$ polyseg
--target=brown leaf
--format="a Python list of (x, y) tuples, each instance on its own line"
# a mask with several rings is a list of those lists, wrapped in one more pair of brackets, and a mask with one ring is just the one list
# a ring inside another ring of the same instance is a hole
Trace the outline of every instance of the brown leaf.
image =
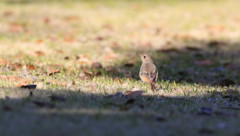
[(27, 65), (28, 70), (35, 70), (35, 66), (33, 65)]
[(119, 84), (123, 84), (122, 80), (119, 78), (115, 78), (115, 79)]
[(39, 39), (35, 41), (36, 44), (40, 44), (43, 43), (43, 40)]
[(84, 71), (84, 74), (89, 77), (95, 76), (94, 75), (92, 72)]
[(63, 41), (70, 43), (74, 42), (75, 41), (73, 37), (65, 36), (63, 39)]
[(97, 36), (94, 38), (98, 41), (101, 41), (105, 39), (105, 37), (101, 36)]
[(14, 15), (14, 12), (12, 11), (4, 11), (3, 14), (3, 16), (8, 17)]
[(12, 22), (14, 23), (10, 23), (8, 29), (9, 33), (10, 32), (16, 33), (24, 31), (24, 27), (23, 24)]
[(91, 67), (94, 69), (101, 69), (102, 68), (102, 64), (99, 62), (93, 62)]
[(17, 83), (15, 83), (16, 88), (17, 87), (20, 87), (24, 85), (26, 85), (32, 81), (32, 80), (28, 78), (23, 78), (25, 79), (19, 79)]
[(46, 54), (44, 52), (40, 51), (35, 51), (35, 54), (38, 56), (44, 56)]
[(103, 60), (108, 61), (109, 60), (113, 60), (117, 59), (117, 56), (113, 54), (108, 54), (110, 55), (105, 55), (103, 58)]
[(65, 60), (69, 60), (71, 58), (69, 56), (65, 56), (64, 59)]
[(50, 76), (54, 75), (55, 74), (60, 73), (60, 70), (58, 69), (50, 68), (48, 74)]
[(11, 70), (15, 70), (13, 71), (21, 69), (23, 66), (22, 64), (18, 63), (12, 63), (14, 64), (9, 64), (9, 68), (10, 66)]
[(50, 19), (48, 17), (44, 17), (46, 18), (43, 18), (43, 21), (45, 24), (49, 24), (50, 23)]

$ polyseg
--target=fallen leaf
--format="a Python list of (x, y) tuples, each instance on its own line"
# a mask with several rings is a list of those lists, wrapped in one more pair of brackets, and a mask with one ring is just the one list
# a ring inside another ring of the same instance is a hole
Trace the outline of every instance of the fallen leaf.
[(44, 17), (43, 20), (43, 21), (45, 24), (49, 24), (50, 23), (50, 19), (48, 17)]
[(69, 60), (71, 58), (67, 56), (66, 57), (65, 55), (64, 60)]
[(33, 65), (27, 65), (27, 69), (30, 70), (35, 70), (35, 66)]
[(84, 74), (89, 77), (90, 77), (94, 76), (93, 72), (84, 71)]
[(14, 70), (19, 70), (24, 66), (22, 64), (18, 63), (12, 63), (14, 64), (10, 64), (9, 67), (12, 69), (10, 70), (16, 71)]
[(31, 84), (29, 85), (24, 85), (20, 86), (20, 88), (29, 89), (36, 89), (37, 85)]
[(43, 40), (39, 39), (35, 41), (36, 44), (40, 44), (43, 43)]
[(50, 68), (48, 74), (50, 76), (54, 75), (55, 74), (60, 73), (60, 70), (58, 69)]
[(104, 40), (105, 38), (105, 37), (98, 35), (100, 36), (96, 36), (95, 39), (95, 40), (100, 41)]
[(14, 12), (12, 11), (4, 11), (2, 15), (6, 17), (8, 17), (14, 15)]
[(21, 86), (29, 84), (29, 83), (33, 80), (28, 78), (25, 78), (17, 80), (18, 82), (15, 83), (16, 88), (17, 87), (21, 87)]
[(24, 25), (19, 23), (13, 22), (14, 23), (10, 23), (8, 27), (8, 31), (11, 32), (16, 33), (24, 31)]
[(119, 84), (123, 84), (122, 80), (119, 78), (115, 78), (115, 79)]
[(67, 36), (66, 35), (63, 39), (63, 41), (70, 43), (74, 42), (75, 41), (73, 37)]
[(46, 54), (42, 51), (35, 51), (35, 54), (38, 56), (44, 56)]
[(94, 69), (101, 69), (102, 68), (102, 64), (99, 62), (93, 62), (91, 67)]

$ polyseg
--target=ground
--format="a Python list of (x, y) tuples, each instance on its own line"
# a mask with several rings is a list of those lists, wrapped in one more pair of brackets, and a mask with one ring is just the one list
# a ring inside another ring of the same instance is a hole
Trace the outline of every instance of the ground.
[[(149, 1), (145, 0), (122, 1), (104, 0), (96, 1), (92, 0), (88, 1), (73, 0), (60, 2), (55, 0), (48, 1), (40, 0), (36, 1), (30, 0), (6, 0), (0, 2), (0, 87), (0, 136), (7, 136), (19, 134), (24, 135), (140, 135), (166, 135), (170, 136), (183, 135), (240, 135), (240, 96), (239, 91), (240, 73), (240, 29), (239, 0), (204, 0), (200, 1), (190, 0), (172, 0), (168, 1), (158, 0)], [(141, 63), (140, 53), (148, 53), (153, 59), (158, 68), (159, 74), (155, 92), (151, 91), (149, 85), (140, 81), (138, 74)]]

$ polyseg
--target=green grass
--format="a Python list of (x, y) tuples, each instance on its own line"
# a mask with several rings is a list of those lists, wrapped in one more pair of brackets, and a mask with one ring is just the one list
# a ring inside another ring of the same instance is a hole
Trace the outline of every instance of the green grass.
[[(214, 135), (240, 135), (238, 127), (240, 117), (239, 110), (239, 86), (240, 80), (239, 71), (239, 33), (240, 29), (239, 2), (232, 0), (214, 0), (195, 1), (191, 0), (181, 1), (172, 0), (167, 2), (159, 0), (149, 1), (79, 1), (47, 2), (43, 0), (36, 2), (30, 1), (22, 2), (0, 2), (0, 33), (0, 123), (1, 136), (15, 135), (21, 133), (21, 135), (135, 135), (201, 135), (205, 134)], [(158, 68), (159, 74), (159, 79), (156, 83), (157, 91), (152, 93), (149, 86), (139, 80), (138, 73), (141, 63), (139, 54), (148, 53), (153, 59)], [(142, 90), (146, 92), (137, 97), (131, 98), (127, 96), (114, 96), (119, 92), (125, 95), (128, 91)], [(18, 87), (25, 84), (36, 84), (37, 88), (33, 90), (22, 89)], [(102, 68), (91, 68), (94, 62), (102, 63)], [(228, 81), (220, 82), (226, 78), (234, 82), (233, 86), (226, 85)], [(58, 96), (57, 100), (51, 100), (50, 96)]]

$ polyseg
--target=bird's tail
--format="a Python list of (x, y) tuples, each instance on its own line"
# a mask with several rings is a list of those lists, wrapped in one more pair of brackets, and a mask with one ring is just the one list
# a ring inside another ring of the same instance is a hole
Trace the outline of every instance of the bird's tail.
[(150, 86), (152, 91), (155, 91), (156, 89), (156, 88), (153, 82), (150, 82)]

